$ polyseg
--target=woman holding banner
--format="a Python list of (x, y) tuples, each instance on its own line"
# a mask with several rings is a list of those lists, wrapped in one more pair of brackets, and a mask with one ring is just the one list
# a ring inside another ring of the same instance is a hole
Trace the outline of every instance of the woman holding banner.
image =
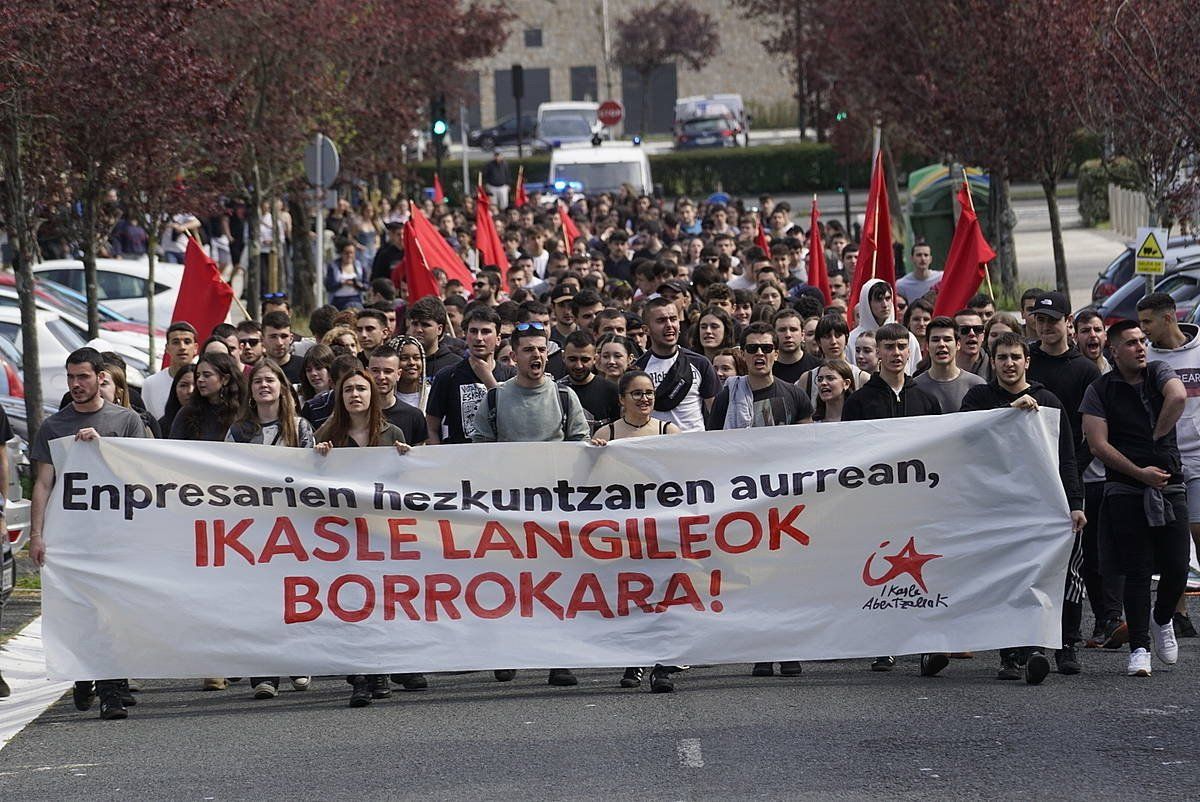
[[(648, 436), (677, 434), (681, 431), (675, 424), (654, 419), (651, 415), (654, 405), (655, 392), (653, 383), (649, 375), (643, 371), (633, 370), (622, 375), (618, 383), (618, 390), (621, 415), (619, 419), (602, 428), (598, 434), (607, 434), (607, 438), (593, 438), (592, 445), (604, 446), (610, 441)], [(657, 693), (673, 693), (674, 685), (670, 675), (682, 668), (657, 664), (651, 670), (650, 685), (651, 691)], [(637, 666), (626, 668), (620, 682), (621, 688), (636, 688), (641, 686), (645, 668)]]
[[(399, 454), (406, 454), (410, 449), (401, 430), (387, 421), (383, 414), (381, 396), (370, 376), (364, 369), (358, 368), (341, 376), (334, 393), (335, 404), (331, 417), (317, 430), (315, 451), (325, 457), (334, 447), (372, 447), (393, 445)], [(374, 700), (391, 696), (388, 674), (357, 674), (347, 676), (347, 682), (353, 687), (349, 702), (350, 707), (365, 707)]]
[[(194, 390), (187, 405), (180, 410), (172, 423), (168, 437), (173, 440), (224, 441), (231, 425), (241, 409), (245, 393), (245, 383), (240, 365), (229, 354), (217, 352), (204, 354), (196, 365), (194, 375)], [(203, 679), (202, 690), (223, 690), (228, 686), (225, 677), (209, 677)]]
[[(225, 439), (230, 442), (277, 446), (310, 448), (315, 443), (310, 423), (297, 415), (294, 398), (289, 389), (289, 380), (277, 363), (265, 357), (255, 364), (247, 377), (249, 391), (237, 420), (231, 426)], [(254, 699), (263, 700), (277, 697), (280, 677), (251, 677)], [(293, 675), (291, 679), (294, 691), (305, 691), (310, 687), (311, 677)]]

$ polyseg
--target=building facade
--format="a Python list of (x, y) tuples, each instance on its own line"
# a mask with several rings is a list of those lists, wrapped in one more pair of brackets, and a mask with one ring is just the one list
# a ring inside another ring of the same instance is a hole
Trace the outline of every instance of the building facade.
[[(521, 104), (522, 113), (535, 113), (539, 102), (616, 99), (625, 105), (625, 129), (635, 130), (639, 127), (642, 104), (640, 77), (605, 57), (614, 50), (618, 23), (633, 9), (649, 5), (649, 0), (507, 0), (506, 7), (515, 14), (507, 44), (492, 57), (475, 63), (476, 73), (467, 76), (468, 120), (473, 125), (490, 125), (515, 111), (511, 66), (520, 63), (524, 73), (524, 94)], [(649, 81), (647, 131), (669, 131), (676, 97), (731, 92), (741, 94), (749, 108), (780, 109), (794, 103), (794, 90), (786, 61), (767, 53), (761, 42), (769, 33), (762, 23), (745, 19), (739, 10), (720, 0), (691, 0), (696, 8), (711, 15), (719, 26), (719, 52), (702, 70), (694, 71), (683, 65), (671, 65), (658, 71)]]

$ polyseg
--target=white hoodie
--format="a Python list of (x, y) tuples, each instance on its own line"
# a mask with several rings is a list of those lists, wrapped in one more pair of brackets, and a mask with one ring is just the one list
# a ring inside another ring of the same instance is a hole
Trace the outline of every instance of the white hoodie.
[(1164, 361), (1174, 369), (1183, 383), (1187, 392), (1185, 409), (1176, 427), (1177, 440), (1186, 479), (1200, 477), (1200, 328), (1193, 324), (1180, 324), (1180, 328), (1187, 339), (1183, 345), (1174, 349), (1166, 349), (1149, 345), (1147, 359)]
[[(883, 324), (877, 323), (870, 306), (869, 297), (870, 290), (874, 285), (886, 283), (881, 279), (870, 279), (862, 286), (856, 309), (856, 320), (858, 324), (849, 334), (846, 348), (847, 360), (852, 364), (854, 363), (855, 343), (859, 335), (863, 332), (874, 332), (882, 325), (896, 322), (894, 306), (889, 306), (887, 318)], [(922, 356), (920, 343), (910, 331), (909, 338), (910, 356), (906, 372), (911, 376), (915, 375)]]

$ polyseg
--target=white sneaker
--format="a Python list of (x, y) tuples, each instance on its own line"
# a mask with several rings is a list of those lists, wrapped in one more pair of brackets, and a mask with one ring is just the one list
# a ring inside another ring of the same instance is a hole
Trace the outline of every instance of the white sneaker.
[(1149, 652), (1143, 648), (1138, 648), (1130, 654), (1127, 671), (1128, 676), (1147, 677), (1151, 676), (1151, 657)]
[(1174, 627), (1173, 618), (1164, 625), (1157, 625), (1151, 613), (1150, 632), (1152, 639), (1154, 652), (1161, 661), (1170, 665), (1177, 663), (1178, 657), (1178, 647)]
[(278, 693), (277, 689), (270, 681), (264, 681), (254, 686), (254, 698), (260, 700), (275, 698)]
[(309, 689), (311, 684), (311, 676), (300, 676), (298, 677), (292, 677), (291, 680), (292, 686), (295, 691), (305, 691)]

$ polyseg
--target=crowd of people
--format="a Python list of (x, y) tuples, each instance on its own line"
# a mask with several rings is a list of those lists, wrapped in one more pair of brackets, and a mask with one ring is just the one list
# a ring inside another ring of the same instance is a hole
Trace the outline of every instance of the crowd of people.
[[(262, 317), (201, 332), (182, 320), (168, 330), (169, 368), (148, 378), (140, 394), (125, 385), (120, 357), (81, 348), (66, 361), (69, 396), (36, 434), (31, 556), (40, 564), (55, 533), (42, 529), (56, 474), (47, 443), (55, 437), (155, 436), (295, 448), (394, 447), (398, 453), (445, 443), (584, 441), (597, 448), (624, 438), (752, 427), (821, 424), (1010, 407), (1060, 409), (1059, 471), (1071, 514), (1062, 531), (1076, 533), (1063, 594), (1062, 643), (1053, 653), (1017, 644), (1001, 652), (997, 678), (1040, 684), (1054, 666), (1063, 676), (1081, 673), (1080, 647), (1129, 648), (1128, 674), (1150, 676), (1152, 651), (1165, 665), (1177, 661), (1177, 636), (1194, 637), (1184, 597), (1191, 538), (1200, 539), (1200, 396), (1188, 391), (1200, 380), (1200, 331), (1176, 320), (1171, 296), (1153, 292), (1138, 305), (1139, 319), (1106, 326), (1091, 309), (1074, 315), (1064, 294), (1034, 289), (1024, 293), (1019, 316), (998, 311), (993, 299), (981, 293), (952, 315), (933, 316), (940, 274), (932, 268), (932, 248), (920, 241), (910, 249), (912, 269), (895, 282), (865, 280), (858, 298), (847, 298), (861, 265), (850, 232), (834, 224), (806, 234), (787, 205), (763, 196), (758, 205), (680, 198), (669, 206), (630, 192), (568, 199), (579, 237), (564, 234), (559, 206), (532, 194), (527, 204), (495, 211), (509, 267), (482, 264), (473, 247), (473, 199), (457, 208), (424, 200), (428, 217), (473, 268), (471, 287), (440, 273), (441, 294), (409, 299), (397, 268), (404, 253), (399, 219), (383, 219), (387, 238), (366, 261), (358, 239), (340, 239), (344, 259), (331, 265), (329, 303), (310, 314), (305, 335), (294, 330), (286, 293), (264, 296)], [(123, 718), (134, 699), (126, 679), (77, 682), (74, 703), (84, 711), (99, 697), (102, 718)], [(352, 707), (390, 695), (392, 682), (410, 691), (428, 687), (426, 675), (373, 673), (349, 675)], [(808, 282), (808, 250), (824, 249), (831, 298)], [(648, 670), (651, 691), (673, 691), (680, 666), (655, 665)], [(253, 696), (266, 700), (278, 694), (280, 677), (253, 677)], [(920, 672), (930, 677), (944, 670), (953, 655), (921, 655)], [(626, 667), (620, 687), (643, 687), (646, 667)], [(547, 681), (561, 687), (578, 683), (570, 668), (553, 668)], [(1085, 597), (1096, 619), (1089, 638), (1081, 631)], [(870, 662), (871, 670), (891, 671), (897, 660), (885, 654)], [(780, 674), (800, 675), (799, 661), (782, 660)], [(753, 665), (754, 676), (772, 676), (776, 662)], [(203, 679), (206, 689), (226, 688), (225, 677)], [(309, 676), (290, 678), (296, 691), (310, 687)], [(497, 668), (496, 681), (511, 681), (516, 671)], [(388, 206), (407, 214), (407, 199)], [(1160, 575), (1152, 606), (1151, 575)]]

